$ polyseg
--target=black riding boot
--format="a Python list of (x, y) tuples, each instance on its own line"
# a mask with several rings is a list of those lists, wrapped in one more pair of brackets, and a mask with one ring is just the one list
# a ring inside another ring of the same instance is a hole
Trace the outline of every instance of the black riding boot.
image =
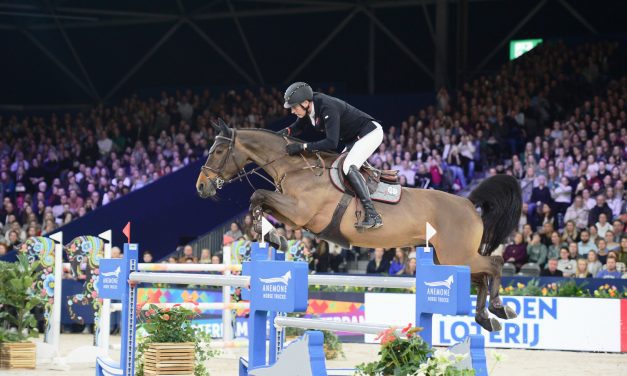
[(377, 228), (383, 225), (380, 215), (377, 213), (370, 197), (369, 191), (364, 180), (357, 167), (351, 166), (347, 175), (346, 175), (351, 185), (361, 202), (365, 210), (364, 219), (362, 223), (355, 225), (358, 227), (367, 229), (372, 228)]

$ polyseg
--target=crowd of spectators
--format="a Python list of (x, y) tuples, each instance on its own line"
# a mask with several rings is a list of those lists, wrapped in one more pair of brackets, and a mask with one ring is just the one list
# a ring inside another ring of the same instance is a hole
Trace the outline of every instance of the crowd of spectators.
[[(383, 144), (369, 160), (376, 167), (399, 170), (402, 185), (464, 193), (475, 179), (500, 172), (519, 178), (525, 201), (518, 231), (500, 251), (518, 270), (529, 261), (537, 264), (545, 275), (583, 276), (584, 267), (591, 276), (621, 276), (627, 260), (624, 189), (627, 172), (626, 152), (627, 138), (627, 78), (621, 78), (620, 51), (616, 43), (585, 44), (573, 48), (559, 43), (542, 45), (521, 58), (504, 65), (496, 75), (478, 77), (453, 93), (443, 88), (436, 93), (436, 103), (387, 128)], [(47, 233), (64, 224), (203, 156), (214, 137), (210, 122), (218, 116), (239, 127), (261, 127), (288, 114), (282, 107), (280, 90), (231, 92), (221, 94), (182, 92), (146, 100), (133, 97), (112, 108), (99, 106), (87, 113), (48, 117), (0, 118), (0, 185), (4, 203), (0, 212), (0, 247), (12, 247), (28, 236)], [(304, 231), (283, 230), (297, 256), (309, 262), (313, 272), (343, 271), (349, 253)], [(406, 276), (415, 273), (415, 253), (410, 249), (371, 249), (367, 272)], [(185, 247), (168, 262), (219, 263), (222, 254), (205, 249), (196, 254), (191, 247)], [(253, 240), (257, 237), (248, 218), (236, 225), (224, 236), (231, 241), (242, 239)]]
[(210, 123), (220, 117), (240, 127), (265, 127), (267, 123), (288, 114), (281, 104), (282, 94), (277, 90), (259, 89), (256, 93), (246, 89), (242, 94), (231, 91), (214, 95), (207, 90), (199, 94), (178, 91), (171, 95), (163, 92), (160, 97), (143, 100), (133, 96), (112, 107), (98, 106), (86, 112), (68, 113), (62, 116), (52, 113), (48, 116), (0, 116), (0, 238), (0, 256), (29, 237), (52, 233), (59, 227), (132, 191), (139, 189), (203, 156), (215, 135)]

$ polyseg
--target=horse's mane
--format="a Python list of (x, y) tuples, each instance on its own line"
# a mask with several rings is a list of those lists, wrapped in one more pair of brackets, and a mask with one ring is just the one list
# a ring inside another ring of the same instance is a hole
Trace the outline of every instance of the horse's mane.
[[(242, 128), (236, 130), (241, 131), (247, 131), (262, 132), (281, 138), (285, 137), (280, 135), (276, 132), (268, 129), (260, 128)], [(335, 160), (339, 155), (339, 153), (327, 151), (319, 151), (318, 154), (325, 160)], [(291, 136), (285, 136), (290, 141), (303, 143), (308, 142), (301, 139)], [(317, 158), (314, 154), (308, 153), (304, 155), (309, 159), (317, 160)]]

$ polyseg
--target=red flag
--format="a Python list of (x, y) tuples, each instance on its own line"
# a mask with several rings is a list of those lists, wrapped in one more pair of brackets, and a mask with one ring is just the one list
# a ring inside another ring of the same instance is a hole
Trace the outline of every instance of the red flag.
[(131, 224), (130, 220), (125, 227), (124, 226), (123, 233), (127, 238), (128, 243), (130, 244), (130, 234), (131, 228), (130, 230)]
[(223, 234), (223, 245), (227, 245), (232, 243), (234, 240), (233, 238), (225, 234), (224, 236)]

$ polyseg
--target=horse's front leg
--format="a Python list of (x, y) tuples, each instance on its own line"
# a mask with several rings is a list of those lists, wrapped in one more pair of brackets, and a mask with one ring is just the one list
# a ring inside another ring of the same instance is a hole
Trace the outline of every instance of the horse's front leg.
[(271, 213), (273, 217), (285, 224), (293, 228), (299, 228), (304, 226), (309, 219), (306, 213), (306, 208), (302, 207), (301, 203), (295, 199), (277, 192), (261, 189), (255, 191), (251, 197), (251, 212), (254, 217), (259, 207), (265, 212)]

